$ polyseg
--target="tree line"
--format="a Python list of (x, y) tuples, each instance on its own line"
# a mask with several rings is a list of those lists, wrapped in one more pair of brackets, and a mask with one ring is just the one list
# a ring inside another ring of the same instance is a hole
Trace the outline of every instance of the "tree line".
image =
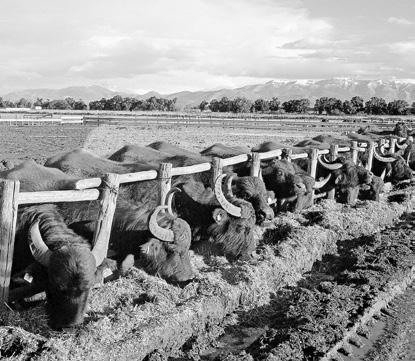
[(118, 95), (108, 99), (104, 98), (100, 100), (92, 101), (87, 104), (82, 99), (76, 100), (70, 97), (63, 99), (52, 100), (39, 98), (36, 101), (32, 102), (22, 97), (19, 101), (14, 102), (7, 100), (3, 100), (0, 96), (0, 108), (33, 108), (40, 107), (43, 109), (66, 110), (97, 110), (120, 111), (151, 111), (155, 110), (162, 111), (175, 111), (177, 98), (172, 99), (158, 98), (154, 96), (144, 100), (140, 100), (132, 97), (122, 97)]
[(363, 98), (356, 96), (348, 100), (343, 101), (339, 99), (331, 97), (322, 97), (316, 100), (313, 108), (310, 107), (310, 101), (307, 99), (301, 99), (289, 100), (281, 103), (278, 98), (275, 97), (270, 100), (266, 100), (261, 98), (252, 101), (244, 97), (238, 97), (234, 99), (230, 99), (226, 97), (219, 99), (214, 99), (209, 102), (205, 101), (200, 102), (199, 109), (203, 111), (209, 110), (213, 112), (253, 113), (258, 112), (264, 113), (269, 112), (304, 113), (315, 110), (318, 114), (339, 115), (345, 114), (350, 115), (360, 114), (387, 115), (402, 115), (415, 114), (415, 101), (411, 106), (404, 100), (394, 100), (388, 103), (383, 98), (373, 97), (365, 102)]

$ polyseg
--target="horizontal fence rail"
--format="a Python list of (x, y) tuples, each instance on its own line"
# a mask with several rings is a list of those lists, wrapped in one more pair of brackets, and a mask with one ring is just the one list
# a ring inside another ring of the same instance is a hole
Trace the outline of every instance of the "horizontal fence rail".
[[(393, 154), (396, 149), (403, 150), (402, 142), (405, 138), (397, 139), (392, 137), (388, 139), (383, 139), (378, 142), (365, 142), (351, 141), (351, 146), (330, 145), (330, 149), (321, 149), (311, 148), (306, 152), (292, 154), (294, 148), (278, 149), (265, 152), (254, 152), (247, 154), (243, 154), (228, 158), (213, 158), (212, 162), (207, 162), (190, 166), (174, 167), (169, 163), (162, 163), (159, 169), (123, 174), (107, 174), (102, 177), (97, 177), (78, 180), (72, 190), (65, 190), (26, 192), (19, 190), (20, 184), (17, 180), (0, 180), (0, 301), (7, 302), (9, 294), (10, 275), (12, 263), (17, 216), (18, 205), (66, 202), (74, 202), (100, 200), (100, 209), (94, 236), (93, 243), (102, 240), (108, 246), (119, 186), (126, 183), (139, 182), (151, 180), (157, 180), (160, 185), (160, 204), (164, 204), (166, 196), (170, 190), (173, 177), (211, 171), (212, 186), (222, 173), (224, 167), (251, 162), (251, 176), (261, 177), (261, 161), (276, 158), (282, 158), (290, 160), (309, 158), (308, 174), (320, 184), (326, 183), (316, 179), (317, 167), (320, 156), (327, 155), (330, 161), (335, 161), (340, 154), (350, 152), (353, 162), (357, 165), (359, 152), (368, 152), (368, 161), (366, 168), (371, 171), (373, 159), (376, 155), (376, 147), (383, 147), (383, 151), (388, 150), (388, 154)], [(336, 196), (333, 190), (315, 194), (315, 188), (312, 194), (313, 200), (325, 197), (332, 199)], [(27, 290), (17, 290), (16, 294), (28, 294)], [(281, 199), (281, 204), (288, 200)], [(414, 139), (408, 138), (408, 142)]]

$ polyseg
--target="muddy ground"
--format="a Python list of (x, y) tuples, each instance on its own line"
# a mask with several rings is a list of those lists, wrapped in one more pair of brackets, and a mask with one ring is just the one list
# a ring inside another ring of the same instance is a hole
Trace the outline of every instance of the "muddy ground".
[[(193, 266), (197, 271), (197, 280), (182, 289), (134, 268), (127, 276), (107, 284), (93, 291), (85, 324), (71, 332), (56, 333), (48, 328), (43, 302), (18, 311), (1, 310), (0, 319), (0, 355), (11, 360), (96, 360), (130, 359), (139, 360), (254, 360), (317, 360), (333, 348), (367, 309), (393, 285), (409, 275), (414, 264), (413, 247), (411, 243), (413, 218), (402, 214), (410, 209), (411, 201), (402, 197), (400, 204), (387, 202), (361, 202), (354, 208), (346, 207), (327, 200), (300, 215), (288, 214), (279, 216), (268, 229), (257, 228), (258, 254), (254, 261), (230, 264), (222, 256), (204, 259), (193, 253), (191, 257)], [(200, 150), (216, 142), (251, 146), (269, 140), (292, 143), (306, 135), (265, 134), (261, 131), (182, 128), (184, 129), (104, 126), (99, 127), (28, 127), (2, 128), (4, 135), (0, 152), (3, 159), (13, 155), (17, 160), (31, 158), (41, 162), (49, 156), (81, 145), (99, 154), (109, 154), (127, 143), (146, 144), (161, 139), (189, 149)], [(351, 353), (346, 344), (342, 354)]]

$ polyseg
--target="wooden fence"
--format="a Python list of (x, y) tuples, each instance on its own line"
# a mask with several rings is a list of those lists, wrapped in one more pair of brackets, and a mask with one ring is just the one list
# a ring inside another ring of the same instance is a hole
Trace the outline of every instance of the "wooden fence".
[[(400, 144), (394, 139), (380, 141), (378, 145), (373, 142), (366, 144), (353, 141), (351, 147), (340, 147), (334, 144), (327, 150), (310, 149), (307, 153), (293, 154), (291, 149), (279, 149), (266, 152), (245, 154), (223, 159), (214, 157), (213, 161), (184, 167), (174, 167), (169, 163), (162, 163), (158, 171), (154, 170), (123, 174), (107, 174), (101, 178), (90, 178), (77, 181), (73, 190), (25, 192), (20, 192), (20, 184), (18, 180), (0, 180), (0, 296), (0, 300), (3, 304), (9, 300), (9, 289), (18, 209), (19, 205), (100, 200), (100, 210), (93, 239), (93, 244), (101, 240), (108, 245), (117, 198), (118, 190), (120, 184), (158, 179), (160, 183), (159, 197), (160, 204), (164, 204), (166, 196), (170, 189), (172, 177), (182, 175), (193, 174), (210, 171), (213, 183), (222, 173), (224, 167), (243, 163), (251, 162), (251, 176), (260, 176), (260, 161), (276, 158), (284, 158), (290, 161), (297, 159), (310, 158), (308, 174), (316, 180), (317, 163), (322, 155), (328, 155), (331, 160), (335, 160), (339, 154), (351, 152), (351, 157), (356, 164), (359, 152), (369, 152), (369, 160), (366, 167), (369, 171), (372, 165), (373, 157), (379, 156), (375, 147), (379, 146), (388, 149), (391, 154), (395, 152), (395, 148), (403, 149), (404, 145)], [(317, 180), (315, 189), (321, 188), (324, 183)], [(314, 199), (324, 197), (325, 193), (314, 195)], [(327, 196), (333, 199), (335, 195), (332, 190)]]

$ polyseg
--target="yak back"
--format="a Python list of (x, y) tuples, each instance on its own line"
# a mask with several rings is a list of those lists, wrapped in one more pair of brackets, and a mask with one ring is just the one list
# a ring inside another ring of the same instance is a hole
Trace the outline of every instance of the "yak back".
[(157, 161), (161, 162), (168, 158), (173, 156), (173, 154), (168, 153), (157, 150), (149, 147), (136, 145), (137, 144), (127, 144), (118, 150), (108, 157), (108, 159), (113, 161), (130, 163), (135, 162), (144, 162), (142, 163)]
[(189, 151), (187, 150), (172, 144), (162, 141), (157, 141), (145, 146), (156, 150), (157, 150), (161, 152), (168, 153), (174, 155), (179, 155), (184, 156), (195, 157), (199, 156), (199, 154), (195, 152)]
[(227, 158), (239, 155), (244, 154), (250, 153), (250, 149), (248, 147), (236, 146), (227, 146), (221, 143), (216, 143), (211, 146), (207, 148), (200, 152), (201, 155), (206, 156), (212, 157)]
[(107, 173), (114, 173), (121, 174), (151, 170), (155, 167), (145, 163), (123, 163), (117, 162), (98, 156), (83, 149), (75, 149), (75, 150), (52, 157), (46, 160), (45, 166), (57, 168), (70, 175), (81, 177), (92, 177), (101, 176)]
[(56, 168), (48, 168), (38, 164), (31, 160), (29, 160), (20, 164), (14, 168), (6, 171), (0, 172), (1, 179), (20, 180), (20, 189), (23, 191), (34, 191), (57, 190), (65, 190), (74, 189), (75, 184), (79, 179), (79, 178), (69, 175)]

